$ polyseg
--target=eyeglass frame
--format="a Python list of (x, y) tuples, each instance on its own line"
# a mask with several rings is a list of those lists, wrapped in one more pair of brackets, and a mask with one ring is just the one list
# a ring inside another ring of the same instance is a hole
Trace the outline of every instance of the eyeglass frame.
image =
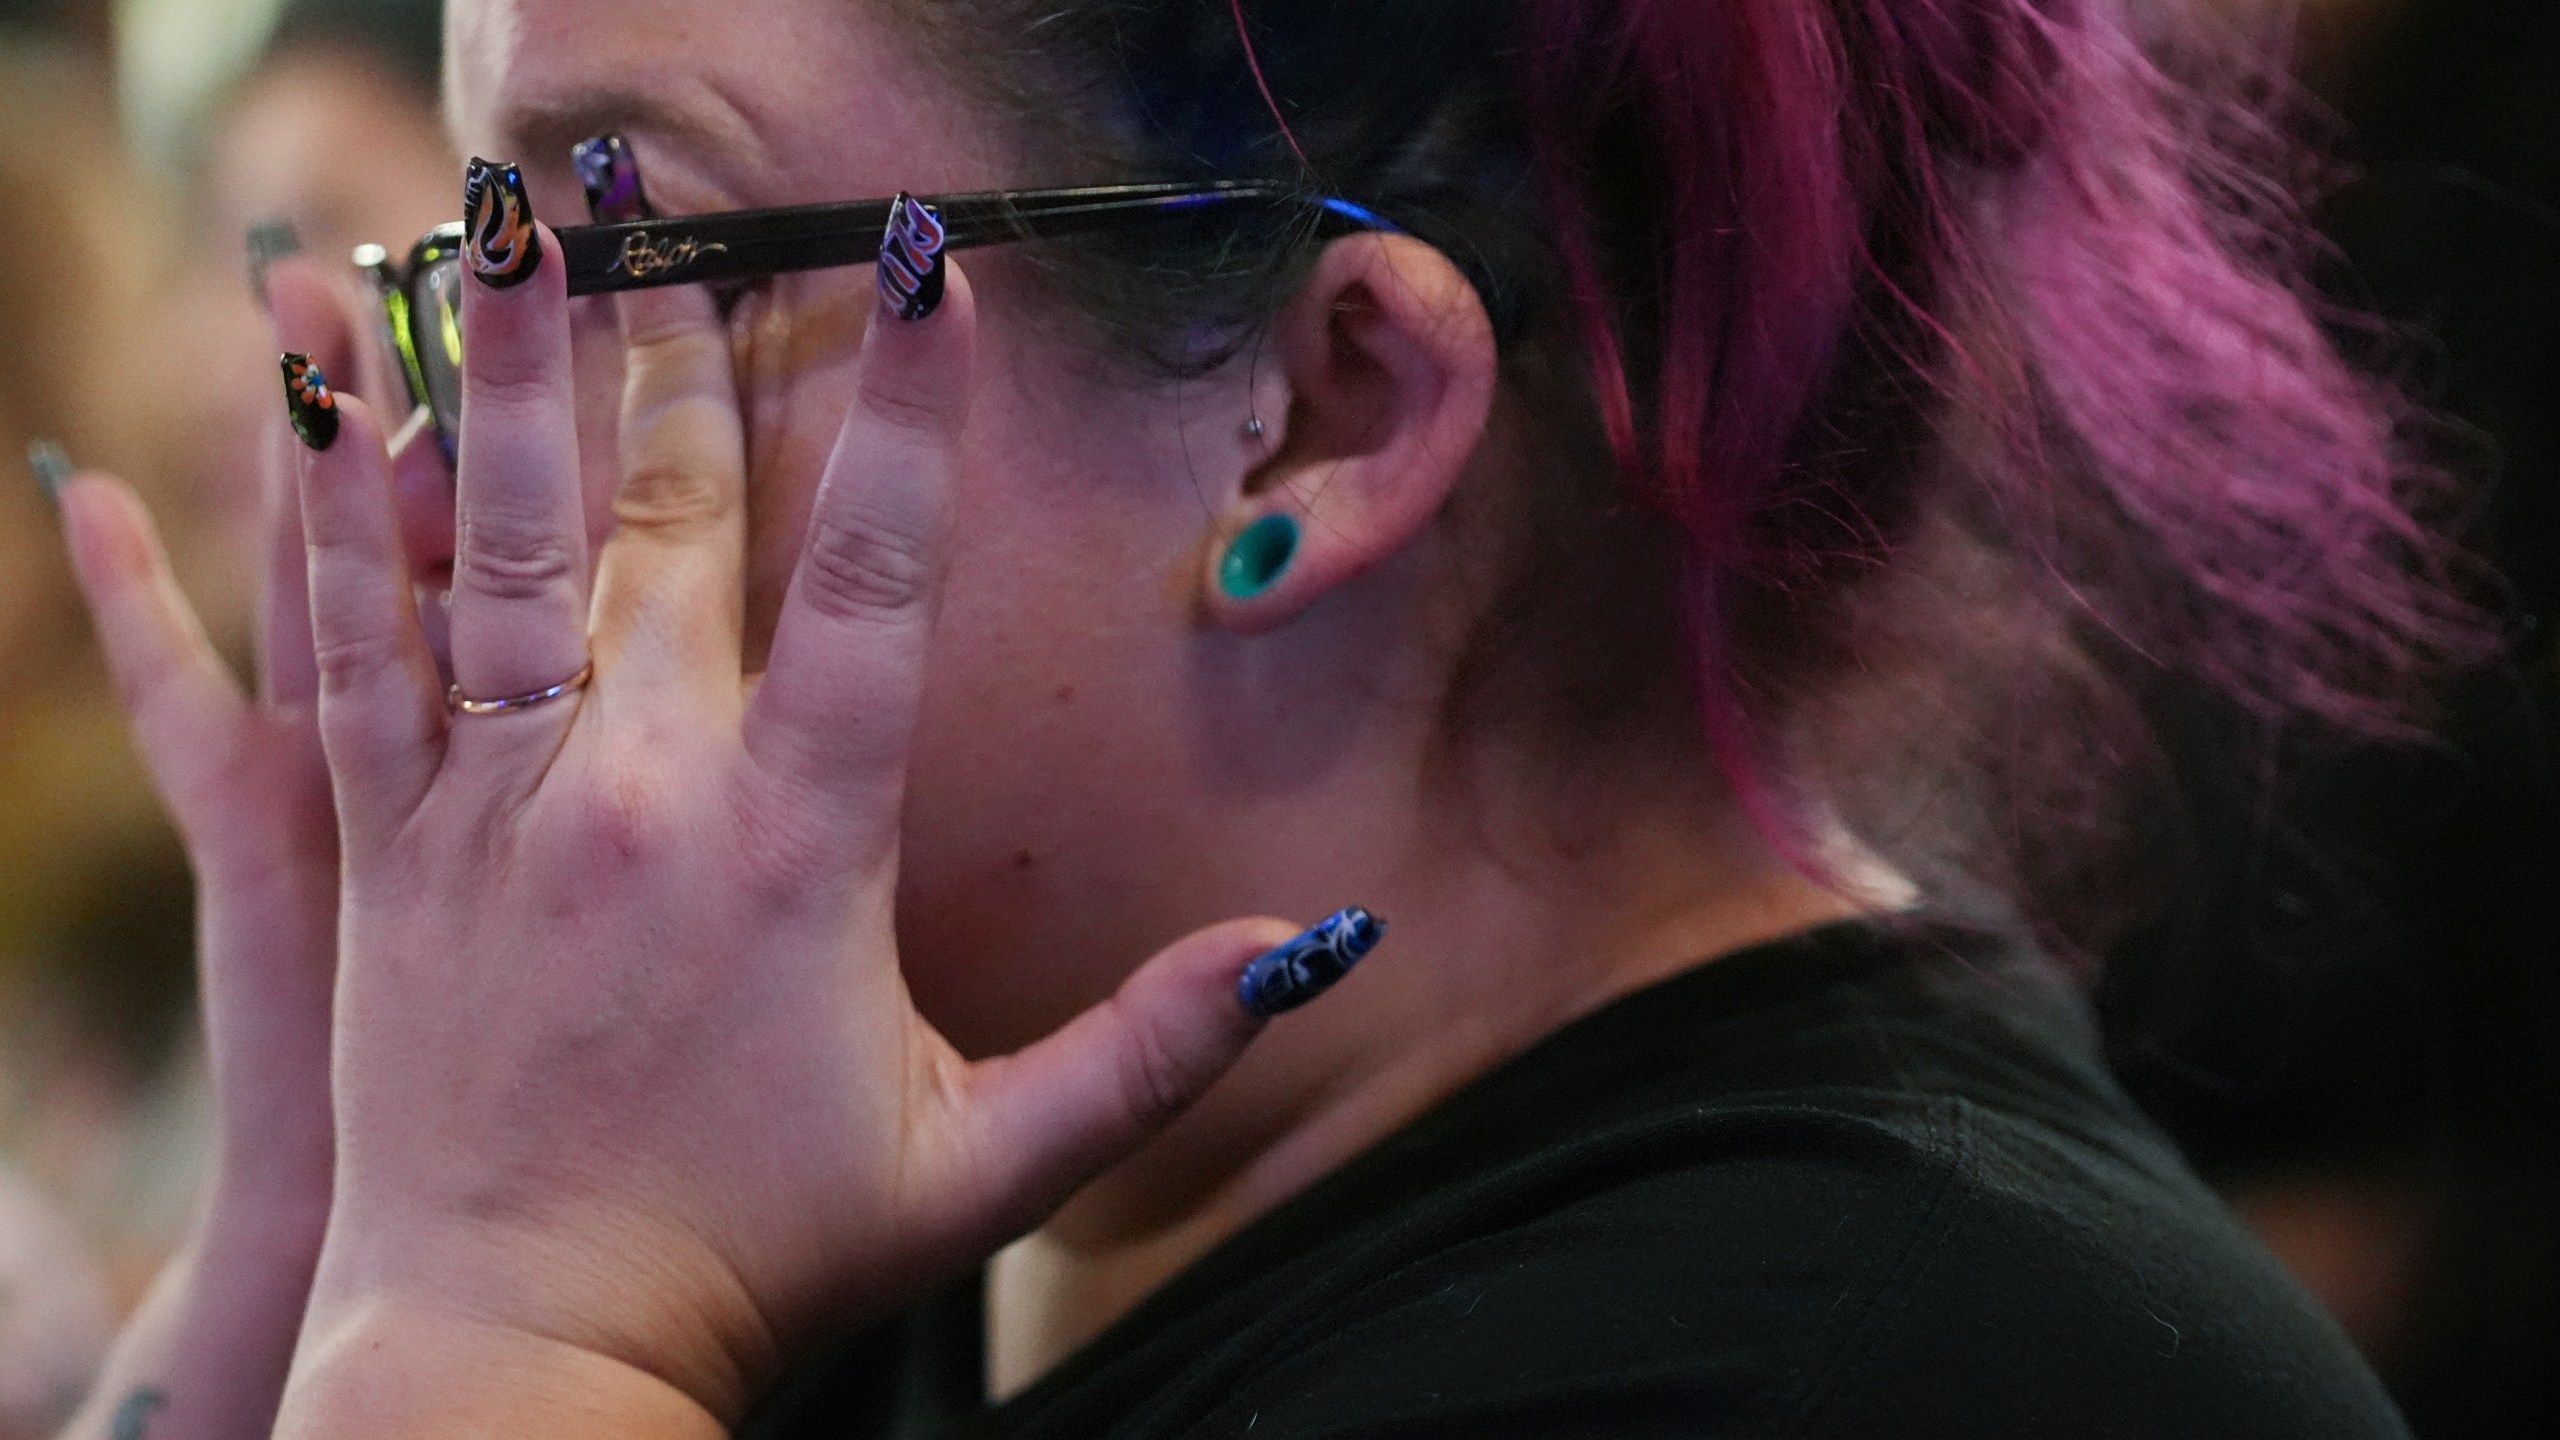
[[(753, 281), (782, 274), (874, 263), (896, 196), (560, 228), (555, 231), (571, 297), (691, 284)], [(1164, 183), (1012, 190), (912, 197), (936, 211), (946, 233), (945, 251), (1119, 229), (1241, 202), (1302, 203), (1345, 230), (1403, 233), (1400, 226), (1353, 202), (1258, 181), (1203, 184)], [(462, 222), (449, 222), (423, 235), (398, 264), (379, 245), (358, 246), (352, 261), (371, 278), (382, 306), (387, 339), (415, 410), (426, 410), (448, 462), (458, 453), (459, 396), (449, 416), (436, 404), (420, 347), (440, 343), (458, 377), (462, 350), (457, 320), (450, 310), (421, 304), (420, 286), (438, 265), (459, 265), (467, 236)], [(431, 310), (438, 321), (433, 335), (420, 334)]]

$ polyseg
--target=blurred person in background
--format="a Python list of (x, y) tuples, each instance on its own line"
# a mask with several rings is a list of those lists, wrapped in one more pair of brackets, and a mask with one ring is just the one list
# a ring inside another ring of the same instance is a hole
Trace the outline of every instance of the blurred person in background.
[[(136, 170), (116, 113), (106, 4), (12, 4), (0, 9), (0, 209), (54, 220), (21, 229), (0, 279), (0, 449), (13, 460), (43, 440), (84, 461), (125, 467), (170, 515), (174, 565), (219, 647), (236, 661), (246, 656), (261, 509), (259, 448), (272, 438), (273, 339), (244, 264), (243, 237), (259, 229), (270, 254), (287, 235), (341, 260), (359, 239), (408, 236), (451, 215), (450, 168), (435, 107), (441, 9), (436, 3), (301, 0), (285, 7), (257, 60), (225, 91), (198, 134), (181, 204)], [(27, 1177), (0, 1208), (0, 1440), (49, 1431), (103, 1349), (105, 1318), (63, 1236), (98, 1254), (108, 1309), (128, 1309), (180, 1239), (202, 1161), (202, 1060), (186, 1028), (192, 1000), (191, 886), (185, 863), (131, 755), (59, 553), (58, 530), (36, 485), (0, 491), (0, 655), (10, 687), (0, 706), (0, 1153)], [(78, 1217), (76, 1228), (40, 1221), (48, 1203)]]
[(260, 309), (255, 271), (277, 255), (302, 250), (337, 263), (363, 242), (399, 243), (455, 216), (451, 176), (458, 162), (444, 139), (438, 108), (441, 0), (289, 0), (258, 60), (216, 108), (205, 130), (193, 179), (195, 228), (210, 241), (196, 249), (172, 304), (185, 332), (200, 339), (207, 360), (191, 367), (180, 385), (181, 427), (206, 440), (187, 482), (200, 498), (203, 524), (184, 543), (201, 554), (222, 557), (188, 588), (235, 649), (245, 644), (263, 507), (256, 450), (273, 436), (273, 333)]
[[(181, 1110), (160, 1101), (186, 1089), (167, 1084), (186, 1009), (190, 894), (185, 864), (115, 723), (115, 700), (86, 633), (43, 491), (23, 482), (0, 493), (0, 885), (0, 1159), (18, 1178), (0, 1174), (0, 1437), (41, 1433), (95, 1362), (111, 1307), (147, 1281), (183, 1220), (192, 1175)], [(190, 524), (188, 498), (171, 484), (180, 439), (152, 408), (169, 391), (152, 357), (172, 349), (151, 301), (166, 272), (172, 227), (124, 155), (106, 52), (103, 5), (0, 6), (0, 212), (16, 218), (0, 280), (0, 449), (14, 461), (40, 438), (132, 464), (138, 482)]]

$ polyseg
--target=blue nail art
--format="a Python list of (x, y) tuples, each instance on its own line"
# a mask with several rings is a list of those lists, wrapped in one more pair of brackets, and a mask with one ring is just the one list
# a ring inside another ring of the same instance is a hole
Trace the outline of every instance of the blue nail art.
[(1220, 584), (1230, 598), (1241, 601), (1254, 599), (1270, 589), (1289, 568), (1300, 541), (1300, 526), (1294, 518), (1283, 513), (1264, 517), (1234, 537), (1220, 564)]
[(591, 219), (598, 224), (638, 222), (655, 219), (657, 214), (645, 193), (637, 160), (626, 140), (619, 133), (608, 133), (578, 143), (572, 150), (572, 166), (583, 187)]
[(884, 304), (904, 321), (919, 321), (933, 313), (944, 296), (946, 284), (944, 249), (948, 236), (935, 209), (902, 192), (894, 201), (887, 224), (877, 269), (878, 285)]
[(1294, 940), (1259, 957), (1249, 964), (1238, 981), (1238, 999), (1248, 1014), (1267, 1020), (1309, 1003), (1342, 979), (1378, 944), (1386, 929), (1385, 923), (1363, 908), (1350, 907), (1333, 914)]

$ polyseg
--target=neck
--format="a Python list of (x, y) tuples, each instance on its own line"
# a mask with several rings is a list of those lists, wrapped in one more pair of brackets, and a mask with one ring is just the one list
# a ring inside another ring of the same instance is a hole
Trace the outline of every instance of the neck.
[(1381, 952), (1317, 1005), (1275, 1024), (1244, 1062), (1171, 1130), (1081, 1191), (1050, 1223), (999, 1255), (989, 1276), (989, 1387), (1000, 1398), (1028, 1385), (1163, 1283), (1253, 1220), (1416, 1118), (1437, 1102), (1573, 1020), (1698, 963), (1857, 913), (1860, 906), (1789, 868), (1724, 808), (1655, 797), (1609, 811), (1606, 842), (1565, 853), (1557, 838), (1579, 827), (1535, 826), (1541, 850), (1483, 844), (1480, 826), (1454, 827), (1477, 843), (1430, 843), (1367, 900), (1392, 926)]

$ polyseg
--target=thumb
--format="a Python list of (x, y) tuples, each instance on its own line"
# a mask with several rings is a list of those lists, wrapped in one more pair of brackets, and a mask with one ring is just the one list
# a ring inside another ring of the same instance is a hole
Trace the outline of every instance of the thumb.
[(1343, 910), (1294, 937), (1288, 923), (1265, 919), (1232, 921), (1194, 933), (1166, 948), (1129, 977), (1116, 993), (1055, 1034), (1011, 1057), (981, 1065), (971, 1076), (982, 1156), (997, 1157), (1014, 1176), (1006, 1236), (1040, 1222), (1090, 1177), (1120, 1159), (1188, 1108), (1237, 1062), (1271, 1018), (1318, 998), (1371, 951), (1385, 931), (1384, 923), (1357, 907)]

